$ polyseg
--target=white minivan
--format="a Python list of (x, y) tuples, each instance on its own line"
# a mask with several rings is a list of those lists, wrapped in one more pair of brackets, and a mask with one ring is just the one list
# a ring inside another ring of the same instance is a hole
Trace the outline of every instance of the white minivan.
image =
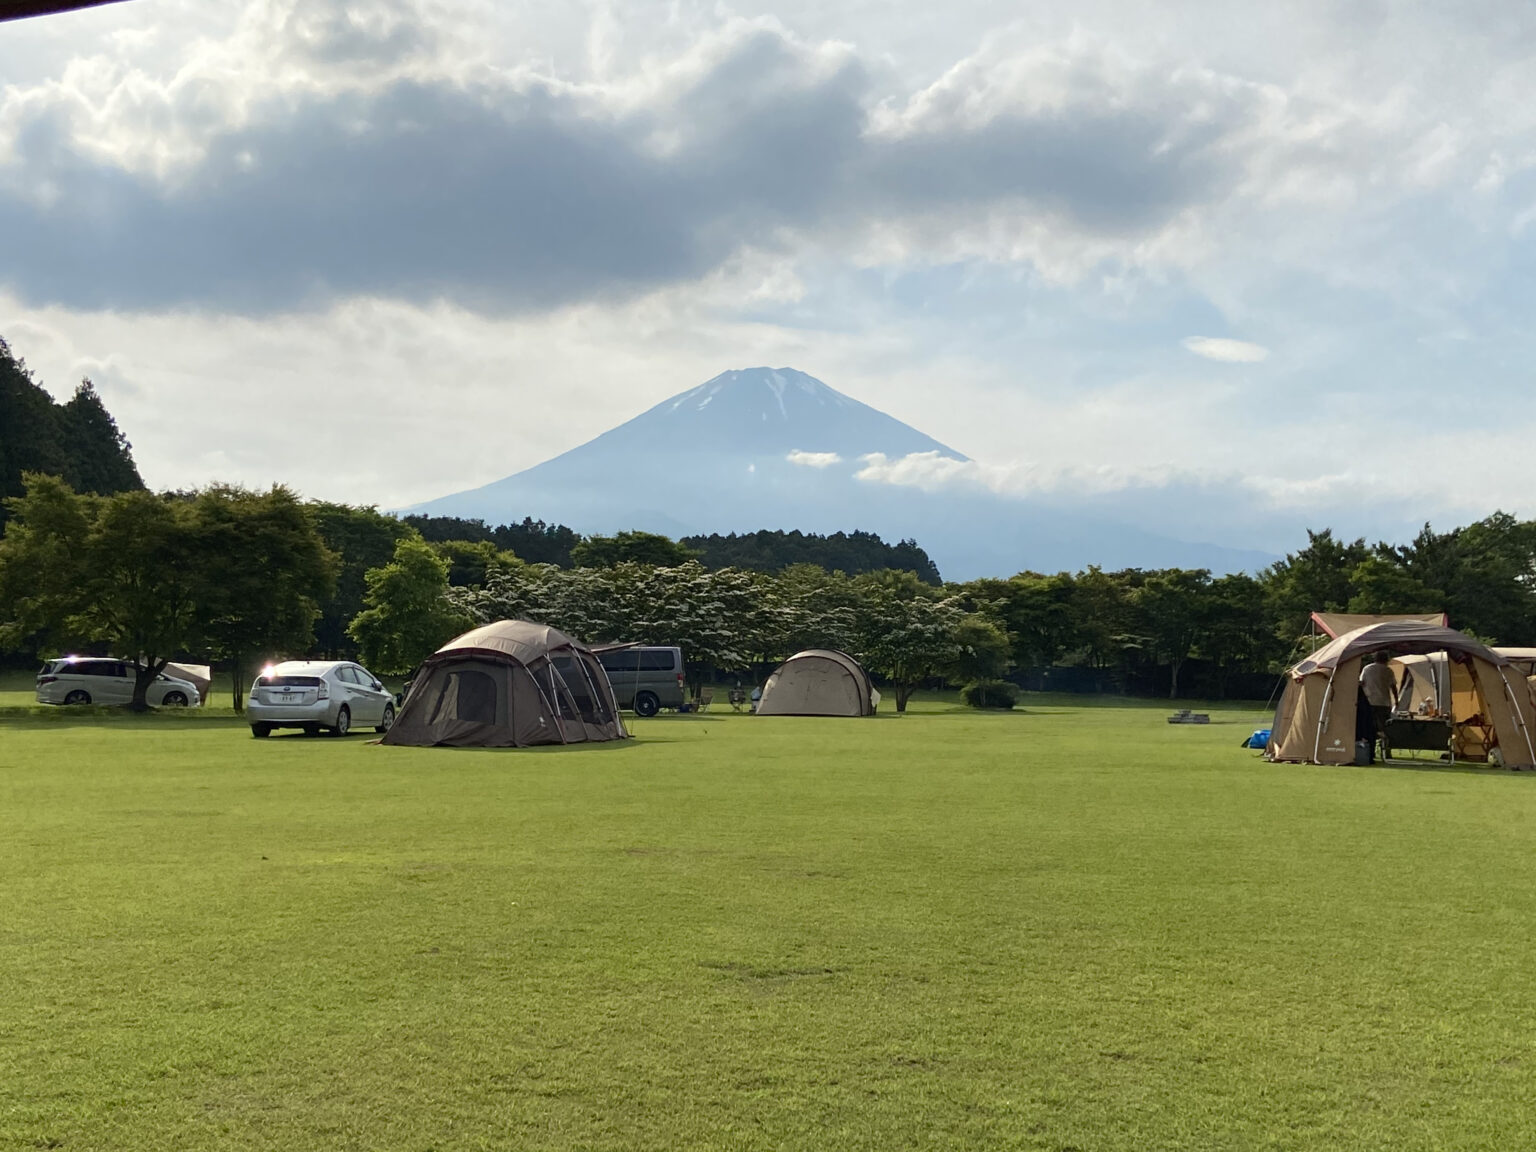
[[(39, 703), (73, 705), (127, 705), (132, 701), (138, 664), (114, 658), (80, 657), (71, 656), (47, 661), (37, 675), (36, 698)], [(194, 706), (201, 703), (198, 688), (191, 683), (161, 672), (146, 693), (146, 703), (152, 706)]]

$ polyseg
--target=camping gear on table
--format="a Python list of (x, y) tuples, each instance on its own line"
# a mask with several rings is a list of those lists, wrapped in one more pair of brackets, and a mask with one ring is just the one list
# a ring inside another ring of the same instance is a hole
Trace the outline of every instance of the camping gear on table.
[(1529, 689), (1509, 660), (1464, 634), (1446, 627), (1412, 619), (1372, 624), (1341, 635), (1290, 669), (1265, 754), (1273, 761), (1345, 764), (1354, 761), (1360, 672), (1363, 660), (1378, 651), (1391, 651), (1401, 656), (1446, 654), (1448, 690), (1444, 720), (1451, 726), (1447, 750), (1452, 760), (1501, 763), (1512, 768), (1536, 768), (1536, 714)]
[(485, 625), (452, 640), (427, 659), (416, 676), (395, 721), (381, 742), (388, 745), (484, 747), (500, 747), (609, 741), (627, 738), (607, 674), (587, 646), (549, 626), (514, 619)]
[(793, 655), (776, 669), (765, 684), (755, 710), (757, 715), (865, 716), (874, 714), (879, 698), (866, 671), (852, 656), (840, 651), (828, 649), (811, 649)]
[(1169, 724), (1210, 724), (1210, 714), (1200, 713), (1195, 713), (1188, 709), (1180, 709), (1166, 719)]

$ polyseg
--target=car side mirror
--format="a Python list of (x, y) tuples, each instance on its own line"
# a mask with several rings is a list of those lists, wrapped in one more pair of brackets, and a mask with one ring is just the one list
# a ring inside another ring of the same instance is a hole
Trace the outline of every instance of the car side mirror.
[(379, 691), (383, 691), (384, 687), (382, 683), (376, 680), (373, 683), (374, 690)]

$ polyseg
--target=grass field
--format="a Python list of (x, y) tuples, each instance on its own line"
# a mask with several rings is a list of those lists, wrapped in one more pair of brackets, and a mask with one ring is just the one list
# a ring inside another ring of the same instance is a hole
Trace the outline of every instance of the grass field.
[(1272, 1149), (1528, 1147), (1536, 1130), (1536, 975), (1527, 953), (1536, 919), (1536, 777), (1488, 770), (1271, 766), (1236, 746), (1260, 715), (1218, 711), (1211, 727), (1168, 727), (1165, 706), (1026, 698), (1027, 712), (982, 716), (931, 700), (910, 716), (841, 721), (706, 714), (640, 721), (637, 741), (591, 749), (479, 752), (399, 749), (297, 736), (254, 742), (233, 717), (34, 716), (8, 695), (0, 722), (0, 1147), (95, 1149)]

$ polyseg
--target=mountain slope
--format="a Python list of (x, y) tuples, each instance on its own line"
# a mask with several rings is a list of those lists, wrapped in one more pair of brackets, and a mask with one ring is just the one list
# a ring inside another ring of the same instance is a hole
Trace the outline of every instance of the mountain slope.
[(1026, 568), (1050, 571), (1096, 563), (1108, 567), (1193, 566), (1229, 571), (1255, 567), (1271, 557), (1160, 537), (1105, 518), (1059, 511), (985, 494), (929, 492), (860, 480), (861, 458), (875, 452), (891, 458), (926, 452), (962, 461), (966, 456), (892, 417), (854, 399), (793, 368), (731, 370), (673, 397), (567, 453), (493, 483), (417, 506), (409, 512), (509, 522), (529, 515), (561, 522), (586, 533), (639, 529), (679, 535), (780, 528), (819, 532), (860, 529), (877, 532), (888, 540), (916, 537), (950, 580), (1011, 573)]

